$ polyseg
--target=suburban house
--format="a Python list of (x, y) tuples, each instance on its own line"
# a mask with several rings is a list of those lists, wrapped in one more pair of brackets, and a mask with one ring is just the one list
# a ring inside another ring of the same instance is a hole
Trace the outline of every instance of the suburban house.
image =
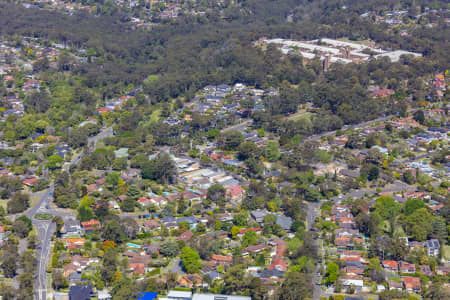
[(420, 293), (421, 289), (421, 287), (420, 278), (416, 277), (404, 276), (402, 278), (403, 284), (405, 288), (408, 292)]
[(90, 233), (94, 230), (100, 230), (101, 228), (100, 222), (98, 220), (92, 219), (91, 220), (83, 222), (81, 224), (85, 232), (89, 234)]
[(440, 252), (440, 243), (438, 239), (430, 239), (425, 242), (425, 245), (427, 249), (427, 252), (428, 256), (438, 257)]

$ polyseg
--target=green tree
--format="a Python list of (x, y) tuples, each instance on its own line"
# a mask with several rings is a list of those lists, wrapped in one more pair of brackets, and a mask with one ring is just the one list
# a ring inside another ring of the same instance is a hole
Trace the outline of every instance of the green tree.
[(134, 212), (136, 204), (137, 203), (135, 199), (131, 197), (126, 197), (122, 204), (122, 210), (125, 212)]
[(225, 204), (226, 194), (226, 189), (221, 185), (217, 183), (212, 185), (208, 188), (207, 194), (207, 198), (213, 202), (217, 205), (222, 206)]
[(12, 226), (12, 229), (15, 234), (20, 238), (26, 238), (28, 235), (30, 231), (29, 227), (27, 225), (24, 221), (17, 219), (19, 220), (15, 220)]
[(265, 151), (265, 156), (266, 160), (271, 161), (269, 162), (274, 162), (280, 159), (280, 155), (277, 144), (275, 142), (271, 141), (267, 144)]
[(147, 179), (154, 180), (160, 183), (165, 184), (170, 183), (174, 183), (176, 180), (177, 169), (175, 164), (169, 155), (165, 152), (161, 152), (154, 160), (149, 161), (143, 166), (142, 171), (142, 178)]
[(337, 280), (339, 270), (339, 266), (336, 264), (332, 262), (327, 263), (326, 280), (327, 284), (334, 284)]
[(24, 194), (20, 192), (17, 192), (12, 195), (10, 202), (9, 200), (7, 204), (7, 209), (8, 213), (19, 213), (25, 211), (29, 206), (30, 201), (29, 196), (28, 194)]
[(63, 159), (61, 156), (57, 155), (52, 155), (47, 159), (47, 163), (46, 166), (51, 170), (53, 170), (57, 168), (60, 168), (62, 164), (63, 160)]
[(177, 243), (173, 241), (167, 241), (163, 243), (162, 243), (160, 247), (160, 253), (165, 256), (170, 257), (175, 257), (179, 252), (179, 248)]
[(417, 111), (413, 114), (414, 120), (418, 122), (423, 125), (425, 121), (425, 116), (423, 110), (419, 110)]
[(382, 217), (389, 220), (391, 219), (395, 219), (399, 212), (399, 205), (395, 202), (393, 198), (388, 196), (383, 196), (378, 198), (375, 202), (374, 207), (375, 209), (380, 215)]
[(198, 273), (202, 266), (201, 260), (199, 255), (197, 251), (189, 247), (183, 247), (181, 251), (181, 255), (180, 256), (184, 270), (190, 274), (194, 273)]
[(406, 216), (408, 216), (412, 214), (413, 212), (417, 210), (425, 207), (425, 203), (422, 200), (418, 199), (408, 199), (405, 203), (404, 208), (404, 212)]
[(236, 239), (238, 234), (240, 233), (240, 228), (236, 226), (233, 226), (230, 231), (230, 233), (233, 239)]
[(281, 286), (278, 290), (276, 294), (276, 299), (281, 300), (295, 300), (312, 299), (312, 294), (313, 288), (311, 275), (307, 273), (295, 272), (289, 272)]
[(256, 245), (258, 241), (258, 236), (256, 232), (252, 230), (247, 230), (244, 234), (242, 238), (242, 245), (243, 247), (247, 247), (252, 245)]
[(237, 150), (237, 149), (244, 141), (244, 137), (242, 133), (238, 131), (234, 130), (232, 130), (225, 133), (220, 137), (219, 136), (221, 147), (225, 150)]
[(238, 151), (238, 159), (243, 161), (256, 156), (260, 153), (259, 149), (255, 143), (250, 141), (247, 141), (240, 144)]
[(121, 175), (117, 172), (112, 172), (108, 174), (105, 179), (105, 185), (108, 189), (112, 190), (116, 188), (119, 182), (120, 176)]
[(429, 221), (433, 218), (426, 208), (422, 208), (415, 211), (409, 216), (406, 219), (406, 231), (411, 235), (413, 239), (420, 241), (425, 241), (430, 233), (432, 232), (432, 223)]
[(412, 170), (406, 170), (403, 174), (403, 180), (408, 184), (414, 184), (416, 181), (416, 179), (412, 172)]
[(446, 241), (448, 237), (447, 227), (446, 224), (445, 220), (441, 217), (435, 217), (432, 222), (432, 231), (434, 235), (438, 237), (441, 241)]
[(125, 231), (123, 227), (116, 219), (112, 219), (107, 221), (106, 222), (103, 229), (103, 238), (106, 240), (113, 241), (118, 244), (122, 243), (126, 240), (126, 236)]
[(368, 180), (370, 181), (377, 180), (379, 176), (379, 171), (378, 167), (374, 166), (370, 168), (368, 174)]
[(140, 196), (141, 194), (141, 190), (135, 185), (133, 184), (129, 186), (126, 192), (126, 195), (134, 199), (138, 199)]

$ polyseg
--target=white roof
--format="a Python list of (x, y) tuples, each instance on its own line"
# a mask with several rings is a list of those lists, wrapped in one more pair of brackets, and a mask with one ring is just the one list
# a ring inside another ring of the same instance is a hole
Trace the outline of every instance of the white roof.
[(344, 279), (343, 278), (342, 283), (344, 286), (348, 286), (352, 285), (356, 287), (362, 287), (364, 286), (363, 281), (364, 280), (350, 279)]
[(304, 49), (307, 49), (311, 51), (318, 50), (318, 51), (325, 52), (333, 54), (339, 54), (341, 50), (333, 48), (321, 46), (308, 43), (290, 40), (278, 39), (272, 39), (270, 40), (266, 40), (267, 43), (281, 44), (285, 46), (292, 47), (296, 47)]
[(191, 298), (192, 296), (192, 292), (186, 291), (180, 291), (170, 290), (167, 296), (169, 298)]
[(342, 41), (325, 38), (321, 38), (320, 41), (327, 44), (338, 47), (349, 47), (358, 50), (362, 50), (369, 47), (364, 45), (356, 43)]
[(388, 52), (381, 54), (376, 55), (375, 58), (385, 57), (389, 57), (392, 62), (396, 62), (399, 61), (400, 57), (403, 55), (412, 55), (416, 57), (422, 57), (422, 54), (411, 52), (400, 50), (395, 50), (397, 51)]
[(245, 296), (224, 295), (214, 294), (203, 294), (195, 293), (192, 298), (192, 300), (251, 300), (251, 297)]
[(303, 57), (307, 59), (312, 59), (316, 57), (317, 56), (313, 53), (305, 52), (302, 51), (300, 52)]
[(338, 62), (346, 64), (348, 63), (352, 63), (352, 60), (347, 59), (338, 57), (331, 56), (333, 57), (330, 57), (330, 62), (333, 63), (334, 63)]

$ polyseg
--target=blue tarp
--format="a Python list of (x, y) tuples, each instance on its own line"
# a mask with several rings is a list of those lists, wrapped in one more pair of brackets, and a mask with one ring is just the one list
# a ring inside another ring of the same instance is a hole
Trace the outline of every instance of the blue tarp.
[(151, 292), (138, 292), (138, 300), (152, 300), (157, 298), (158, 294), (159, 293)]

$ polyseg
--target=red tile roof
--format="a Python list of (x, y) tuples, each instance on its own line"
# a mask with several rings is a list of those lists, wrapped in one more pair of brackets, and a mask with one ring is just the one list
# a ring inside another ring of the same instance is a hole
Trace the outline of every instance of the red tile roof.
[(222, 262), (232, 262), (232, 257), (230, 256), (226, 256), (214, 254), (211, 256), (211, 260)]

